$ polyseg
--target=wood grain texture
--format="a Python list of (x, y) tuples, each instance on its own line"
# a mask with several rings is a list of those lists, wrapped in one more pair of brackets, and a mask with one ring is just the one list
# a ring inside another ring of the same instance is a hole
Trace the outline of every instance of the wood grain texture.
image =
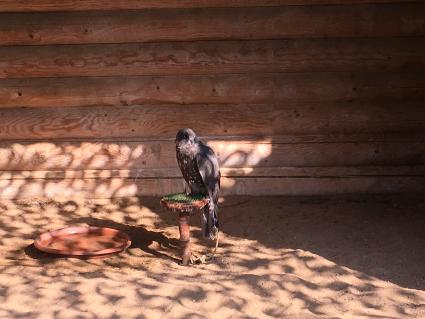
[(217, 41), (131, 44), (116, 44), (18, 47), (10, 46), (0, 47), (0, 78), (61, 77), (96, 76), (181, 75), (186, 74), (198, 75), (210, 74), (276, 72), (348, 72), (417, 71), (425, 69), (425, 42), (415, 38), (395, 38), (373, 39), (365, 38), (361, 39), (305, 39), (246, 41)]
[[(299, 169), (313, 167), (324, 167), (330, 169), (334, 167), (352, 167), (354, 171), (360, 166), (388, 166), (425, 165), (425, 139), (416, 139), (399, 142), (332, 142), (310, 143), (277, 143), (272, 139), (263, 141), (217, 140), (207, 142), (216, 152), (221, 167), (231, 169), (241, 169), (249, 175), (258, 174), (262, 168), (295, 168)], [(137, 172), (141, 177), (146, 176), (146, 170), (157, 171), (158, 176), (165, 177), (174, 170), (178, 170), (175, 154), (175, 144), (171, 141), (107, 142), (64, 142), (1, 142), (0, 147), (0, 171), (41, 171), (50, 170), (54, 171), (83, 170), (132, 170)]]
[(413, 99), (423, 100), (425, 96), (425, 72), (406, 73), (353, 74), (341, 73), (307, 73), (273, 74), (229, 75), (205, 76), (119, 77), (61, 78), (19, 79), (0, 79), (0, 108), (21, 107), (58, 107), (77, 106), (81, 107), (104, 106), (126, 106), (148, 104), (188, 104), (205, 103), (226, 104), (287, 103), (300, 102), (371, 101), (383, 99), (391, 101)]
[(153, 0), (112, 0), (108, 1), (102, 0), (64, 0), (60, 1), (52, 0), (2, 0), (0, 3), (0, 12), (30, 12), (53, 11), (75, 11), (98, 10), (130, 10), (156, 8), (188, 8), (211, 7), (239, 7), (262, 6), (297, 5), (351, 4), (374, 3), (391, 3), (404, 2), (400, 0), (261, 0), (168, 0), (163, 0), (159, 1)]
[(360, 177), (332, 178), (328, 177), (318, 178), (313, 177), (281, 178), (254, 178), (250, 179), (244, 178), (239, 178), (229, 179), (228, 186), (223, 188), (223, 195), (230, 195), (245, 194), (250, 195), (288, 195), (292, 196), (307, 195), (363, 194), (401, 193), (402, 192), (410, 193), (419, 192), (424, 192), (425, 188), (425, 176), (402, 176), (398, 177), (370, 176)]
[(180, 9), (112, 12), (20, 13), (2, 14), (0, 21), (0, 45), (71, 44), (94, 43), (118, 43), (164, 41), (183, 41), (206, 40), (306, 38), (420, 36), (425, 36), (425, 23), (423, 17), (425, 3), (338, 6), (296, 6), (274, 7), (238, 8)]
[(0, 129), (0, 140), (78, 138), (153, 138), (174, 137), (176, 132), (182, 127), (191, 127), (202, 136), (260, 136), (318, 134), (361, 133), (424, 132), (425, 111), (422, 102), (414, 103), (403, 102), (402, 104), (394, 103), (373, 104), (357, 103), (324, 104), (276, 105), (189, 105), (181, 107), (166, 105), (135, 107), (105, 108), (99, 107), (85, 108), (5, 109), (0, 111), (2, 122)]
[(182, 179), (176, 162), (173, 138), (179, 127), (193, 127), (216, 150), (222, 169), (223, 195), (310, 195), (359, 193), (425, 192), (425, 72), (425, 2), (381, 0), (180, 0), (153, 1), (149, 0), (66, 0), (62, 1), (42, 0), (0, 1), (0, 66), (0, 198), (69, 197), (102, 198), (142, 195), (162, 195), (183, 190)]
[(97, 138), (101, 139), (134, 138), (153, 138), (174, 137), (176, 132), (182, 127), (191, 127), (202, 136), (257, 136), (356, 133), (393, 133), (424, 132), (425, 109), (422, 102), (412, 103), (403, 102), (401, 103), (353, 103), (313, 104), (303, 103), (296, 105), (189, 105), (180, 107), (171, 105), (161, 105), (134, 107), (106, 108), (101, 107), (81, 108), (48, 108), (6, 109), (0, 110), (2, 121), (0, 128), (0, 140), (77, 138)]
[[(286, 177), (282, 178), (270, 177), (236, 178), (222, 177), (222, 195), (319, 195), (360, 193), (377, 194), (381, 193), (418, 192), (425, 192), (425, 176), (358, 176), (354, 177)], [(141, 195), (158, 196), (183, 191), (182, 179), (176, 178), (146, 178), (137, 180), (122, 178), (96, 179), (87, 179), (70, 178), (66, 179), (49, 180), (43, 179), (32, 179), (0, 180), (0, 199), (17, 199), (41, 197), (55, 198), (60, 197), (108, 198)]]
[[(369, 176), (399, 176), (425, 176), (425, 165), (415, 165), (413, 166), (361, 166), (355, 167), (345, 166), (339, 167), (335, 166), (331, 167), (258, 167), (254, 168), (250, 167), (240, 168), (220, 168), (221, 177), (238, 178), (243, 177), (247, 178), (280, 177), (328, 177), (339, 178)], [(140, 179), (155, 178), (173, 178), (182, 179), (182, 175), (179, 168), (163, 168), (159, 169), (123, 169), (109, 170), (105, 169), (85, 170), (46, 171), (41, 170), (31, 171), (0, 171), (0, 181), (26, 180), (27, 181), (41, 179), (47, 180), (74, 179), (90, 179), (107, 180), (113, 178), (131, 179), (135, 182)]]

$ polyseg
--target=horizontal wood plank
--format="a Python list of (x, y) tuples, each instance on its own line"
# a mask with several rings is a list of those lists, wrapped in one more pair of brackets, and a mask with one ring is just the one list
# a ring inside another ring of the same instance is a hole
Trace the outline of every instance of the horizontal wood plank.
[[(259, 170), (263, 168), (290, 167), (307, 170), (311, 167), (325, 167), (390, 166), (425, 165), (425, 139), (400, 142), (351, 142), (291, 143), (277, 143), (272, 139), (261, 141), (209, 141), (208, 144), (215, 150), (222, 168), (235, 169), (240, 169), (244, 172), (251, 168), (250, 175), (261, 174)], [(173, 141), (115, 142), (86, 142), (41, 142), (37, 143), (5, 142), (0, 143), (0, 171), (28, 171), (125, 170), (131, 170), (142, 176), (149, 177), (152, 171), (156, 171), (159, 177), (175, 177), (178, 170), (175, 154), (175, 147)]]
[(5, 140), (87, 138), (109, 139), (118, 138), (172, 138), (181, 127), (191, 127), (202, 136), (263, 136), (284, 135), (361, 133), (366, 134), (424, 132), (425, 110), (422, 102), (412, 103), (408, 102), (396, 103), (357, 103), (313, 104), (309, 103), (278, 105), (190, 105), (183, 106), (162, 105), (109, 108), (100, 107), (84, 108), (21, 108), (0, 110), (2, 122), (0, 126), (0, 139)]
[[(343, 166), (321, 167), (260, 167), (220, 168), (221, 176), (234, 178), (239, 177), (251, 178), (274, 177), (335, 177), (384, 176), (425, 176), (425, 165), (415, 165), (411, 166)], [(96, 179), (105, 181), (114, 178), (132, 179), (135, 182), (140, 179), (153, 178), (178, 178), (182, 179), (182, 175), (178, 167), (173, 168), (149, 169), (125, 169), (107, 170), (103, 169), (97, 170), (73, 170), (57, 171), (51, 170), (21, 171), (0, 171), (0, 181), (27, 180), (47, 180), (72, 179)]]
[[(419, 192), (425, 191), (425, 176), (359, 176), (357, 177), (290, 177), (278, 178), (274, 177), (252, 178), (234, 178), (222, 177), (222, 195), (313, 195), (361, 193), (378, 194), (378, 193)], [(182, 179), (176, 178), (148, 178), (135, 180), (122, 178), (111, 178), (106, 180), (92, 179), (71, 179), (52, 180), (39, 179), (25, 180), (0, 180), (0, 199), (17, 199), (41, 197), (55, 198), (60, 197), (109, 198), (141, 195), (158, 196), (183, 191)]]
[(146, 76), (70, 78), (7, 79), (0, 80), (0, 108), (21, 107), (64, 107), (71, 106), (90, 107), (99, 105), (104, 106), (122, 106), (165, 103), (180, 104), (210, 103), (221, 104), (244, 104), (338, 101), (370, 101), (382, 99), (391, 101), (413, 99), (423, 100), (425, 96), (425, 72), (407, 73), (352, 74), (342, 73), (306, 73), (199, 76), (173, 76), (151, 77)]
[(418, 71), (425, 68), (425, 42), (415, 38), (395, 38), (373, 39), (365, 38), (361, 39), (302, 39), (251, 41), (217, 41), (130, 44), (74, 45), (60, 46), (0, 47), (0, 78), (104, 76), (173, 75), (189, 74), (193, 75), (210, 74), (274, 72), (360, 72), (405, 71), (409, 70)]
[(60, 1), (54, 0), (2, 0), (0, 3), (0, 12), (34, 12), (57, 11), (75, 11), (98, 10), (130, 10), (160, 8), (185, 8), (220, 7), (239, 7), (262, 6), (297, 5), (316, 5), (339, 4), (385, 3), (390, 3), (403, 2), (399, 0), (261, 0), (168, 0), (163, 0), (159, 1), (153, 0), (111, 0), (107, 1), (103, 0), (64, 0)]
[[(244, 177), (248, 178), (257, 177), (342, 177), (379, 176), (425, 176), (425, 165), (397, 166), (340, 166), (318, 167), (257, 167), (235, 168), (221, 168), (222, 176), (229, 177)], [(172, 170), (170, 168), (168, 177), (181, 177), (180, 171), (176, 168), (173, 175)], [(136, 178), (137, 176), (138, 170), (128, 170), (128, 178)], [(147, 177), (155, 177), (154, 172)], [(63, 172), (59, 172), (59, 176), (64, 176)], [(78, 171), (75, 171), (78, 177)]]
[(172, 41), (251, 39), (312, 38), (335, 37), (382, 37), (405, 36), (425, 36), (425, 26), (423, 15), (425, 3), (363, 5), (347, 6), (294, 6), (278, 7), (183, 9), (109, 12), (98, 11), (69, 13), (3, 13), (0, 20), (0, 45), (18, 45), (112, 43)]
[[(364, 177), (330, 178), (329, 177), (317, 178), (313, 177), (281, 178), (254, 178), (250, 179), (244, 178), (239, 178), (229, 179), (228, 186), (223, 188), (223, 195), (236, 195), (240, 194), (253, 195), (288, 195), (292, 196), (309, 195), (324, 195), (347, 194), (372, 194), (395, 193), (412, 193), (425, 191), (425, 176), (384, 177), (373, 177), (366, 176)], [(176, 189), (181, 190), (176, 184)]]

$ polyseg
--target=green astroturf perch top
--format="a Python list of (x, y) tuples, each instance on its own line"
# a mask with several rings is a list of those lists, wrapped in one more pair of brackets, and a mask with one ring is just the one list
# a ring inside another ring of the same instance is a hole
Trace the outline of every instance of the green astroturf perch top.
[(172, 194), (164, 196), (162, 199), (163, 201), (179, 203), (191, 203), (197, 201), (202, 200), (206, 198), (204, 195), (200, 194), (192, 195), (188, 195), (184, 193), (175, 193), (177, 194)]

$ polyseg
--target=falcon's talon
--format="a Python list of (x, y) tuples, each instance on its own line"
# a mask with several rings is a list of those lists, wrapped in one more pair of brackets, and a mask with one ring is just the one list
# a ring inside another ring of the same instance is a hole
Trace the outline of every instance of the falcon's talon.
[(215, 253), (208, 253), (200, 255), (193, 254), (191, 255), (190, 260), (189, 259), (191, 265), (194, 265), (207, 264), (214, 260), (215, 256)]
[(192, 254), (190, 257), (189, 262), (190, 265), (194, 265), (196, 263), (197, 259), (197, 258), (196, 256)]

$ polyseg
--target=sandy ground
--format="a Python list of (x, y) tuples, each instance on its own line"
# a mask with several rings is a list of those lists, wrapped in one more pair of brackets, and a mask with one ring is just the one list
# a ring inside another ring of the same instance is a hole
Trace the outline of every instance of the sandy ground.
[[(222, 239), (218, 256), (212, 263), (187, 267), (178, 266), (176, 245), (178, 236), (175, 218), (160, 207), (157, 198), (129, 198), (110, 201), (0, 201), (0, 318), (7, 318), (425, 318), (425, 200), (419, 197), (375, 197), (332, 198), (244, 197), (224, 198), (221, 209)], [(125, 230), (132, 238), (133, 244), (126, 252), (106, 258), (89, 260), (53, 258), (37, 251), (32, 245), (33, 238), (43, 231), (56, 229), (71, 224), (84, 224), (110, 226)], [(194, 249), (200, 253), (210, 244), (199, 239), (199, 218), (193, 218)]]

